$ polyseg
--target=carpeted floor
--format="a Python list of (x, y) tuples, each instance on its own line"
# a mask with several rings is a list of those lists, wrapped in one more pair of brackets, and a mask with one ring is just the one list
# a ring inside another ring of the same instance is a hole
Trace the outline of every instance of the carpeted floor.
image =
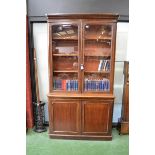
[(48, 134), (48, 132), (40, 133), (35, 133), (34, 131), (30, 130), (27, 132), (26, 139), (26, 147), (27, 155), (128, 155), (129, 153), (129, 136), (127, 135), (118, 135), (118, 131), (115, 129), (113, 129), (113, 140), (111, 141), (102, 141), (74, 140), (67, 140), (49, 139)]

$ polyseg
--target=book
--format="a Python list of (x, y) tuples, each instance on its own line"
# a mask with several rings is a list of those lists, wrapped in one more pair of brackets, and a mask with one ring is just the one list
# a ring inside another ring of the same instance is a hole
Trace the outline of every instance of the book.
[(66, 80), (63, 79), (62, 82), (62, 90), (66, 90)]
[(107, 60), (105, 68), (105, 71), (110, 71), (110, 60)]
[(87, 91), (110, 91), (110, 83), (109, 79), (104, 78), (102, 79), (94, 79), (96, 80), (89, 79), (85, 79), (84, 82), (84, 90)]
[(75, 80), (75, 89), (77, 92), (78, 88), (78, 80)]
[(99, 66), (98, 67), (98, 71), (102, 71), (101, 70), (103, 66), (103, 60), (100, 60)]
[(107, 59), (103, 60), (105, 59), (101, 59), (99, 63), (98, 70), (99, 71), (109, 71), (110, 69), (110, 60)]

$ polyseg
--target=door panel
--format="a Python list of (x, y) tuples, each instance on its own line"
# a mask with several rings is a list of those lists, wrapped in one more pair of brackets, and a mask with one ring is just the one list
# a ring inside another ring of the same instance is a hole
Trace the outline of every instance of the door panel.
[(109, 130), (111, 127), (110, 120), (111, 122), (111, 116), (112, 108), (111, 103), (110, 103), (103, 101), (83, 101), (82, 106), (82, 125), (82, 133), (87, 134), (104, 134), (109, 132)]
[(52, 101), (52, 105), (51, 110), (52, 112), (50, 116), (50, 120), (52, 120), (52, 125), (51, 123), (52, 128), (52, 132), (57, 133), (61, 133), (76, 134), (80, 132), (80, 106), (79, 101), (67, 101), (69, 100), (64, 101), (58, 100), (54, 100), (56, 101)]

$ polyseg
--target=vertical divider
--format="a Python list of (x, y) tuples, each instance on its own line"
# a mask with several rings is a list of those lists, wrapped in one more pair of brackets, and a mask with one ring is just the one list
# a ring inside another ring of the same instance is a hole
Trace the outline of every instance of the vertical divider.
[[(81, 64), (85, 65), (84, 64), (84, 33), (83, 24), (83, 20), (81, 20), (81, 50), (82, 48), (81, 53)], [(83, 93), (84, 89), (84, 70), (82, 70), (81, 73), (81, 80), (82, 78), (81, 83), (82, 87), (81, 88), (81, 93)], [(85, 66), (84, 65), (84, 67), (85, 67)]]
[(78, 63), (79, 61), (78, 67), (79, 65), (78, 70), (78, 75), (79, 79), (78, 80), (78, 84), (79, 88), (77, 89), (79, 89), (79, 93), (81, 93), (81, 85), (82, 87), (81, 82), (82, 80), (81, 75), (81, 71), (80, 67), (81, 61), (81, 52), (82, 50), (81, 45), (82, 47), (81, 40), (81, 22), (79, 19), (78, 30), (78, 49), (79, 47), (78, 52), (79, 52), (78, 55)]

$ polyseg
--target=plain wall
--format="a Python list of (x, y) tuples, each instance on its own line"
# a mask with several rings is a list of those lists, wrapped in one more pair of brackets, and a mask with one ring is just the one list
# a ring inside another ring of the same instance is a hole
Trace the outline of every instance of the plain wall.
[(28, 16), (37, 17), (43, 17), (46, 15), (44, 14), (59, 13), (101, 13), (118, 13), (120, 16), (120, 20), (129, 20), (129, 0), (27, 0), (27, 8)]

